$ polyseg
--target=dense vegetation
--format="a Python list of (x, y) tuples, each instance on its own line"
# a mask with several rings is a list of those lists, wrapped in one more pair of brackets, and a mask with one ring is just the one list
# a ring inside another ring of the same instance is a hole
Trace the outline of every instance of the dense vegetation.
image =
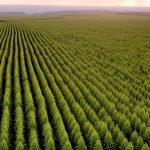
[(53, 17), (17, 18), (10, 20), (2, 18), (6, 21), (0, 23), (0, 150), (25, 150), (23, 149), (38, 150), (42, 149), (49, 150), (69, 150), (73, 149), (80, 150), (119, 150), (149, 150), (150, 148), (150, 25), (150, 21), (148, 16), (107, 16), (68, 17)]

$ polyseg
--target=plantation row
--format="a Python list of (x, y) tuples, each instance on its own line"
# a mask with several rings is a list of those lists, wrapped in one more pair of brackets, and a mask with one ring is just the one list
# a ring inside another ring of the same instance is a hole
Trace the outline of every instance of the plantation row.
[[(142, 60), (142, 73), (144, 78), (129, 69), (125, 69), (126, 62), (130, 59), (128, 55), (115, 55), (116, 61), (112, 60), (113, 56), (112, 51), (104, 48), (99, 45), (97, 47), (87, 39), (86, 46), (79, 43), (69, 46), (68, 42), (63, 36), (56, 32), (56, 34), (47, 34), (44, 30), (36, 29), (33, 24), (11, 22), (13, 23), (1, 23), (0, 26), (0, 150), (14, 149), (19, 150), (27, 149), (34, 150), (38, 150), (42, 149), (49, 150), (70, 150), (74, 149), (79, 150), (113, 150), (117, 149), (126, 150), (150, 150), (150, 89), (149, 66), (148, 59)], [(137, 64), (136, 57), (133, 63)]]

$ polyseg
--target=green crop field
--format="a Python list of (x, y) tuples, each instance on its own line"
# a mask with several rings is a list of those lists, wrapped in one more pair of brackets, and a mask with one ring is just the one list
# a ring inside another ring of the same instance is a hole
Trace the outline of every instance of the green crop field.
[(0, 150), (99, 150), (150, 150), (150, 16), (118, 15), (94, 15), (92, 16), (76, 16), (26, 17), (22, 18), (18, 17), (11, 18), (7, 17), (0, 18)]

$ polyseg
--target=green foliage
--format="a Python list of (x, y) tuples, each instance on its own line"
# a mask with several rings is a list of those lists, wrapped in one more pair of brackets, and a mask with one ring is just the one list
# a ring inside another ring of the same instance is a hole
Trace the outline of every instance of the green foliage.
[(135, 145), (136, 149), (140, 150), (141, 149), (142, 149), (144, 142), (143, 144), (143, 139), (140, 137), (137, 139), (136, 146)]
[(0, 22), (0, 150), (7, 150), (11, 149), (22, 150), (26, 149), (33, 150), (41, 150), (39, 149), (53, 150), (57, 149), (64, 150), (113, 150), (117, 149), (126, 150), (149, 150), (150, 146), (150, 93), (150, 63), (149, 46), (150, 22), (148, 16), (123, 16), (109, 15), (93, 16), (87, 16), (37, 17), (15, 18), (5, 22)]
[(0, 149), (3, 150), (8, 150), (9, 149), (8, 146), (7, 142), (5, 140), (1, 140), (3, 141), (0, 141)]
[(115, 149), (115, 144), (114, 143), (110, 132), (107, 132), (104, 139), (104, 149), (108, 150), (112, 150)]
[(128, 143), (124, 149), (127, 150), (134, 150), (134, 148), (132, 144), (133, 143), (129, 143), (129, 145)]
[(150, 146), (150, 127), (148, 127), (145, 131), (144, 135), (144, 139)]
[(93, 150), (103, 150), (102, 143), (101, 145), (100, 141), (97, 141), (94, 145)]
[(142, 147), (142, 150), (149, 150), (149, 146), (146, 144), (145, 143)]
[(134, 131), (131, 136), (131, 141), (135, 146), (136, 144), (138, 139), (138, 135), (136, 131)]
[(126, 120), (123, 125), (122, 128), (122, 132), (123, 130), (124, 134), (128, 136), (131, 135), (132, 130), (130, 124), (129, 120)]

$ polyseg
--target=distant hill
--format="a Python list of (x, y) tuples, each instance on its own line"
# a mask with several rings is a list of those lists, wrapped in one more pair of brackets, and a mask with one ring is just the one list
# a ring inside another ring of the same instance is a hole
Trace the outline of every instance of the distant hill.
[(143, 16), (150, 16), (150, 12), (122, 12), (120, 13), (116, 13), (119, 15), (137, 15), (140, 16), (138, 15)]
[(69, 11), (60, 11), (52, 12), (40, 13), (36, 13), (32, 15), (43, 16), (47, 16), (51, 15), (49, 16), (57, 15), (61, 16), (62, 15), (90, 15), (105, 14), (117, 14), (115, 12), (111, 11), (107, 11), (93, 10), (69, 10), (71, 11), (67, 10)]
[(27, 16), (27, 14), (23, 12), (0, 12), (0, 16)]
[(19, 16), (36, 15), (90, 15), (108, 13), (126, 14), (141, 14), (142, 12), (143, 16), (145, 14), (150, 14), (150, 7), (100, 7), (92, 6), (94, 7), (84, 6), (57, 6), (33, 5), (0, 5), (0, 16)]

